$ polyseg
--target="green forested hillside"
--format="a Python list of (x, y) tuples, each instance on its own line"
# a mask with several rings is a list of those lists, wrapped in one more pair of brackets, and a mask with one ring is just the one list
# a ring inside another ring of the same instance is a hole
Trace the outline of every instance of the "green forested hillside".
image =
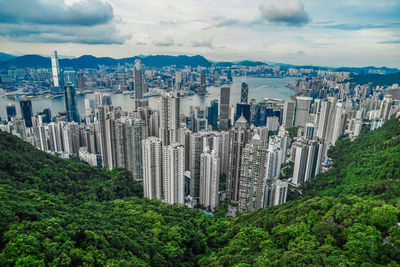
[(234, 218), (204, 215), (200, 211), (141, 198), (141, 186), (132, 182), (127, 172), (122, 170), (109, 171), (92, 168), (83, 163), (70, 160), (63, 160), (40, 151), (10, 135), (0, 132), (0, 266), (81, 266), (241, 266), (324, 265), (328, 266), (349, 265), (397, 265), (400, 261), (400, 228), (397, 224), (400, 213), (400, 121), (392, 120), (382, 128), (362, 135), (352, 143), (343, 137), (329, 153), (334, 163), (334, 168), (318, 177), (301, 189), (304, 197), (279, 206), (242, 214)]

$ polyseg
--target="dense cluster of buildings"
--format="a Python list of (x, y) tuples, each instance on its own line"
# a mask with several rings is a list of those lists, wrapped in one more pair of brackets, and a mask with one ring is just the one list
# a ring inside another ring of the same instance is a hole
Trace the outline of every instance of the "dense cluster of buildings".
[[(157, 108), (150, 108), (144, 95), (146, 91), (145, 72), (139, 59), (135, 61), (132, 68), (135, 104), (130, 111), (112, 105), (110, 96), (97, 92), (93, 98), (85, 98), (85, 114), (78, 114), (76, 103), (77, 75), (61, 75), (55, 53), (52, 59), (53, 89), (64, 93), (66, 112), (52, 117), (49, 109), (33, 115), (31, 101), (27, 98), (20, 98), (21, 115), (17, 114), (15, 106), (10, 105), (6, 107), (8, 122), (0, 126), (1, 130), (10, 132), (46, 152), (59, 154), (65, 158), (72, 154), (94, 166), (101, 166), (109, 169), (124, 168), (132, 172), (132, 179), (143, 183), (145, 197), (158, 199), (171, 204), (182, 204), (215, 210), (221, 201), (228, 200), (232, 213), (259, 209), (265, 207), (285, 203), (290, 189), (310, 180), (328, 168), (330, 163), (327, 152), (340, 136), (346, 134), (353, 138), (359, 135), (363, 126), (369, 124), (372, 130), (379, 127), (393, 115), (400, 115), (400, 101), (396, 95), (400, 89), (397, 85), (372, 88), (361, 85), (350, 88), (349, 84), (333, 83), (322, 74), (318, 81), (318, 88), (311, 83), (311, 89), (285, 100), (273, 99), (249, 100), (249, 85), (242, 83), (240, 103), (230, 103), (230, 87), (223, 85), (220, 89), (220, 98), (212, 101), (208, 107), (192, 107), (188, 116), (181, 113), (182, 79), (175, 79), (175, 83), (161, 93)], [(288, 177), (283, 176), (283, 169), (293, 167), (293, 174)], [(289, 130), (295, 128), (295, 136), (290, 137)]]

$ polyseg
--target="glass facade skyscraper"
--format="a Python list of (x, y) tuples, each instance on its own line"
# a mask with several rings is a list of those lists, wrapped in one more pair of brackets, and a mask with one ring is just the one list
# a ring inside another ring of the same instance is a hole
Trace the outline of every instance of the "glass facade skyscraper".
[(211, 125), (213, 130), (217, 130), (218, 128), (218, 100), (212, 100), (209, 107), (208, 108), (208, 112), (207, 116), (208, 124)]
[(143, 99), (143, 78), (142, 65), (140, 59), (136, 59), (134, 65), (134, 88), (135, 98), (138, 99)]
[(24, 96), (22, 98), (21, 96), (20, 102), (21, 114), (25, 122), (26, 127), (32, 127), (32, 117), (33, 113), (32, 109), (32, 105), (31, 101), (28, 97)]
[(238, 103), (236, 107), (235, 122), (242, 116), (248, 121), (246, 122), (250, 122), (251, 118), (250, 108), (250, 104), (242, 103)]
[(67, 115), (67, 119), (70, 123), (72, 121), (79, 122), (79, 116), (77, 108), (76, 92), (75, 88), (72, 83), (68, 83), (65, 87), (64, 92), (66, 111)]
[(12, 120), (10, 119), (14, 116), (16, 116), (16, 109), (15, 105), (12, 105), (10, 104), (6, 106), (7, 120), (10, 121)]
[(249, 88), (248, 83), (247, 85), (244, 81), (241, 86), (241, 103), (248, 103), (248, 94)]
[(229, 130), (230, 122), (229, 124), (230, 106), (230, 87), (221, 87), (220, 99), (220, 103), (219, 122), (219, 129), (222, 131)]

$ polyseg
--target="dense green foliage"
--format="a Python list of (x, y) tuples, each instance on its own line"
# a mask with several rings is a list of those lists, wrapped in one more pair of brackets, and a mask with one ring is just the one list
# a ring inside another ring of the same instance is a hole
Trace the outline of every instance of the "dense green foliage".
[(400, 72), (396, 72), (398, 73), (392, 73), (383, 75), (381, 74), (376, 74), (358, 75), (344, 81), (345, 82), (350, 82), (355, 84), (359, 84), (361, 85), (371, 83), (373, 87), (374, 86), (390, 86), (394, 84), (399, 84), (400, 82)]
[(141, 190), (139, 185), (131, 181), (129, 173), (122, 170), (110, 171), (92, 168), (83, 163), (60, 159), (40, 151), (10, 135), (0, 132), (0, 265), (33, 266), (69, 266), (73, 265), (102, 266), (197, 266), (242, 266), (325, 265), (329, 266), (370, 264), (397, 265), (400, 260), (400, 229), (397, 225), (400, 213), (400, 161), (400, 121), (392, 120), (382, 128), (370, 133), (361, 135), (353, 143), (343, 137), (329, 153), (335, 167), (301, 188), (304, 197), (293, 200), (283, 205), (243, 214), (234, 218), (223, 217), (228, 203), (223, 203), (215, 216), (204, 215), (198, 210), (190, 210), (182, 206), (164, 204), (159, 201), (140, 198)]
[(312, 183), (304, 185), (308, 195), (328, 196), (349, 195), (367, 196), (374, 199), (381, 199), (393, 203), (400, 199), (400, 125), (398, 120), (394, 119), (385, 124), (385, 127), (375, 130), (372, 134), (363, 132), (353, 143), (348, 138), (344, 138), (338, 141), (335, 146), (330, 149), (328, 154), (333, 160), (333, 168), (314, 179)]
[(293, 161), (289, 161), (283, 164), (282, 163), (281, 170), (281, 174), (280, 179), (288, 179), (293, 177), (294, 167), (294, 163)]
[(297, 137), (298, 131), (301, 126), (294, 126), (296, 127), (291, 127), (289, 130), (289, 136), (292, 140)]

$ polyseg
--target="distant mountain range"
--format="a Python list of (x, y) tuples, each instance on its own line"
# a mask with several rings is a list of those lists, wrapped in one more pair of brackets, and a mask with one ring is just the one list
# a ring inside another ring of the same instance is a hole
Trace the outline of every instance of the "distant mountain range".
[[(210, 67), (213, 63), (201, 56), (184, 56), (186, 55), (176, 56), (161, 55), (141, 57), (133, 57), (120, 59), (116, 59), (108, 57), (96, 57), (89, 55), (85, 55), (80, 57), (71, 59), (59, 59), (59, 62), (62, 67), (70, 67), (79, 69), (82, 68), (96, 68), (100, 65), (113, 66), (119, 64), (123, 64), (127, 62), (132, 63), (137, 59), (140, 58), (143, 64), (153, 67), (160, 67), (174, 65), (178, 67), (190, 66), (194, 67), (199, 66)], [(37, 55), (23, 55), (25, 56), (15, 57), (0, 63), (0, 67), (6, 68), (13, 67), (21, 68), (25, 67), (40, 68), (51, 68), (51, 60), (50, 58)]]
[(0, 62), (3, 62), (14, 58), (17, 57), (9, 54), (8, 54), (0, 52)]
[[(342, 71), (355, 72), (359, 74), (368, 74), (372, 72), (383, 72), (387, 74), (392, 73), (400, 72), (400, 69), (383, 67), (379, 68), (371, 66), (358, 68), (354, 67), (346, 67), (334, 68), (315, 66), (302, 66), (280, 63), (253, 61), (248, 60), (231, 62), (213, 62), (208, 60), (202, 56), (198, 55), (194, 56), (178, 55), (180, 56), (160, 55), (138, 56), (126, 58), (118, 59), (107, 57), (97, 57), (89, 55), (84, 55), (77, 58), (69, 58), (59, 59), (60, 65), (63, 67), (70, 67), (78, 69), (83, 68), (96, 68), (100, 65), (113, 66), (119, 64), (123, 64), (127, 62), (132, 63), (137, 59), (141, 59), (142, 63), (147, 66), (160, 68), (161, 67), (175, 65), (181, 68), (185, 66), (198, 67), (196, 66), (209, 67), (213, 65), (225, 67), (230, 67), (234, 65), (250, 66), (267, 65), (273, 65), (277, 66), (298, 68), (302, 67), (322, 69), (334, 69), (338, 71)], [(13, 67), (20, 68), (26, 67), (37, 68), (51, 68), (51, 61), (49, 57), (45, 57), (38, 55), (33, 55), (15, 56), (3, 53), (0, 52), (0, 68), (9, 68)]]

